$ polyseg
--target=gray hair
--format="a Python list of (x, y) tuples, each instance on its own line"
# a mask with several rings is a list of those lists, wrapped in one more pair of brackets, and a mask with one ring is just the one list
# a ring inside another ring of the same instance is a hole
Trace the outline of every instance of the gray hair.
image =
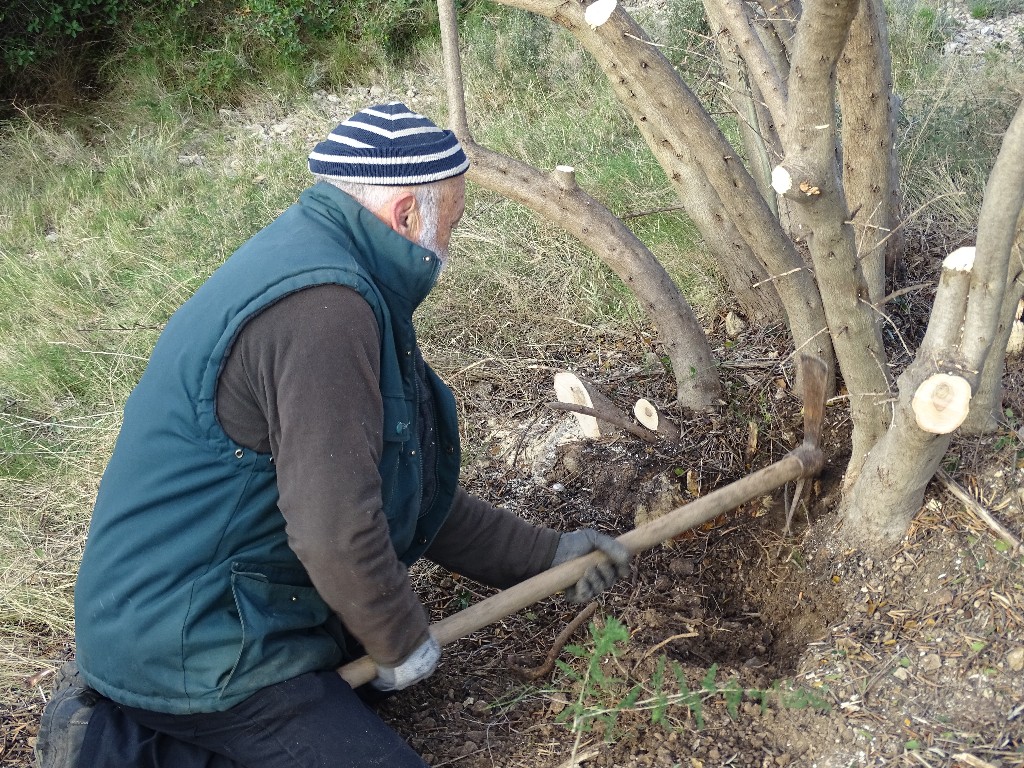
[(440, 212), (441, 190), (441, 182), (404, 187), (361, 184), (341, 181), (322, 175), (316, 175), (317, 180), (326, 182), (347, 193), (365, 207), (371, 210), (377, 210), (385, 206), (399, 193), (407, 190), (412, 192), (419, 206), (423, 227), (424, 239), (431, 239), (435, 236)]

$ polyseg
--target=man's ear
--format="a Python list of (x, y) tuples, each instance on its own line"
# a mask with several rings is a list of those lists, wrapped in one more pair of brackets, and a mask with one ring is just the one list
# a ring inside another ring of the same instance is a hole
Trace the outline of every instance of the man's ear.
[(393, 198), (387, 206), (387, 217), (386, 221), (394, 231), (412, 241), (416, 241), (421, 229), (421, 221), (418, 203), (412, 191), (404, 190)]

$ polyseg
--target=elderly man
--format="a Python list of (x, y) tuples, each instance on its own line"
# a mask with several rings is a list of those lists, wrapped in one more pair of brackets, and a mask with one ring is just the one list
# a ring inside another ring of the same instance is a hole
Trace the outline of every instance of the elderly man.
[(362, 110), (336, 128), (309, 156), (309, 168), (320, 182), (230, 257), (168, 321), (141, 380), (127, 401), (121, 432), (101, 483), (76, 589), (77, 665), (67, 665), (42, 718), (36, 755), (42, 768), (116, 768), (421, 766), (425, 764), (333, 670), (364, 651), (377, 663), (376, 691), (397, 691), (430, 676), (441, 656), (423, 607), (409, 582), (406, 567), (422, 556), (489, 585), (504, 587), (598, 547), (611, 559), (582, 578), (569, 597), (588, 600), (628, 570), (629, 555), (617, 541), (588, 529), (563, 534), (533, 525), (467, 494), (457, 486), (460, 457), (454, 397), (420, 356), (412, 323), (413, 310), (431, 290), (447, 258), (450, 237), (463, 212), (467, 159), (455, 136), (398, 102)]

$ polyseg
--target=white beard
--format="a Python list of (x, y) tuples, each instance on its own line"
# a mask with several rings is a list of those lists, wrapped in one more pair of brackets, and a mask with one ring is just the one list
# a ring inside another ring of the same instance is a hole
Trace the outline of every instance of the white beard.
[(436, 224), (433, 226), (425, 225), (424, 230), (421, 234), (418, 240), (418, 244), (422, 247), (433, 252), (441, 264), (441, 270), (443, 271), (447, 263), (449, 256), (449, 250), (438, 245), (437, 240)]

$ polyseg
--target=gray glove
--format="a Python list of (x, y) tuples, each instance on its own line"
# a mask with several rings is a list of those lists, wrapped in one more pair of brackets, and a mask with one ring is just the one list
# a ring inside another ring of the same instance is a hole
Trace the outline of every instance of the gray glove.
[(617, 579), (629, 576), (631, 554), (627, 548), (615, 539), (590, 528), (561, 534), (551, 565), (553, 567), (596, 550), (603, 552), (610, 560), (590, 567), (575, 585), (565, 590), (565, 596), (570, 602), (583, 603), (589, 601), (613, 585)]
[(398, 665), (393, 667), (381, 665), (377, 666), (377, 677), (369, 684), (374, 688), (380, 691), (395, 691), (404, 689), (430, 676), (436, 668), (441, 652), (441, 648), (438, 642), (431, 636), (411, 653), (405, 660)]

